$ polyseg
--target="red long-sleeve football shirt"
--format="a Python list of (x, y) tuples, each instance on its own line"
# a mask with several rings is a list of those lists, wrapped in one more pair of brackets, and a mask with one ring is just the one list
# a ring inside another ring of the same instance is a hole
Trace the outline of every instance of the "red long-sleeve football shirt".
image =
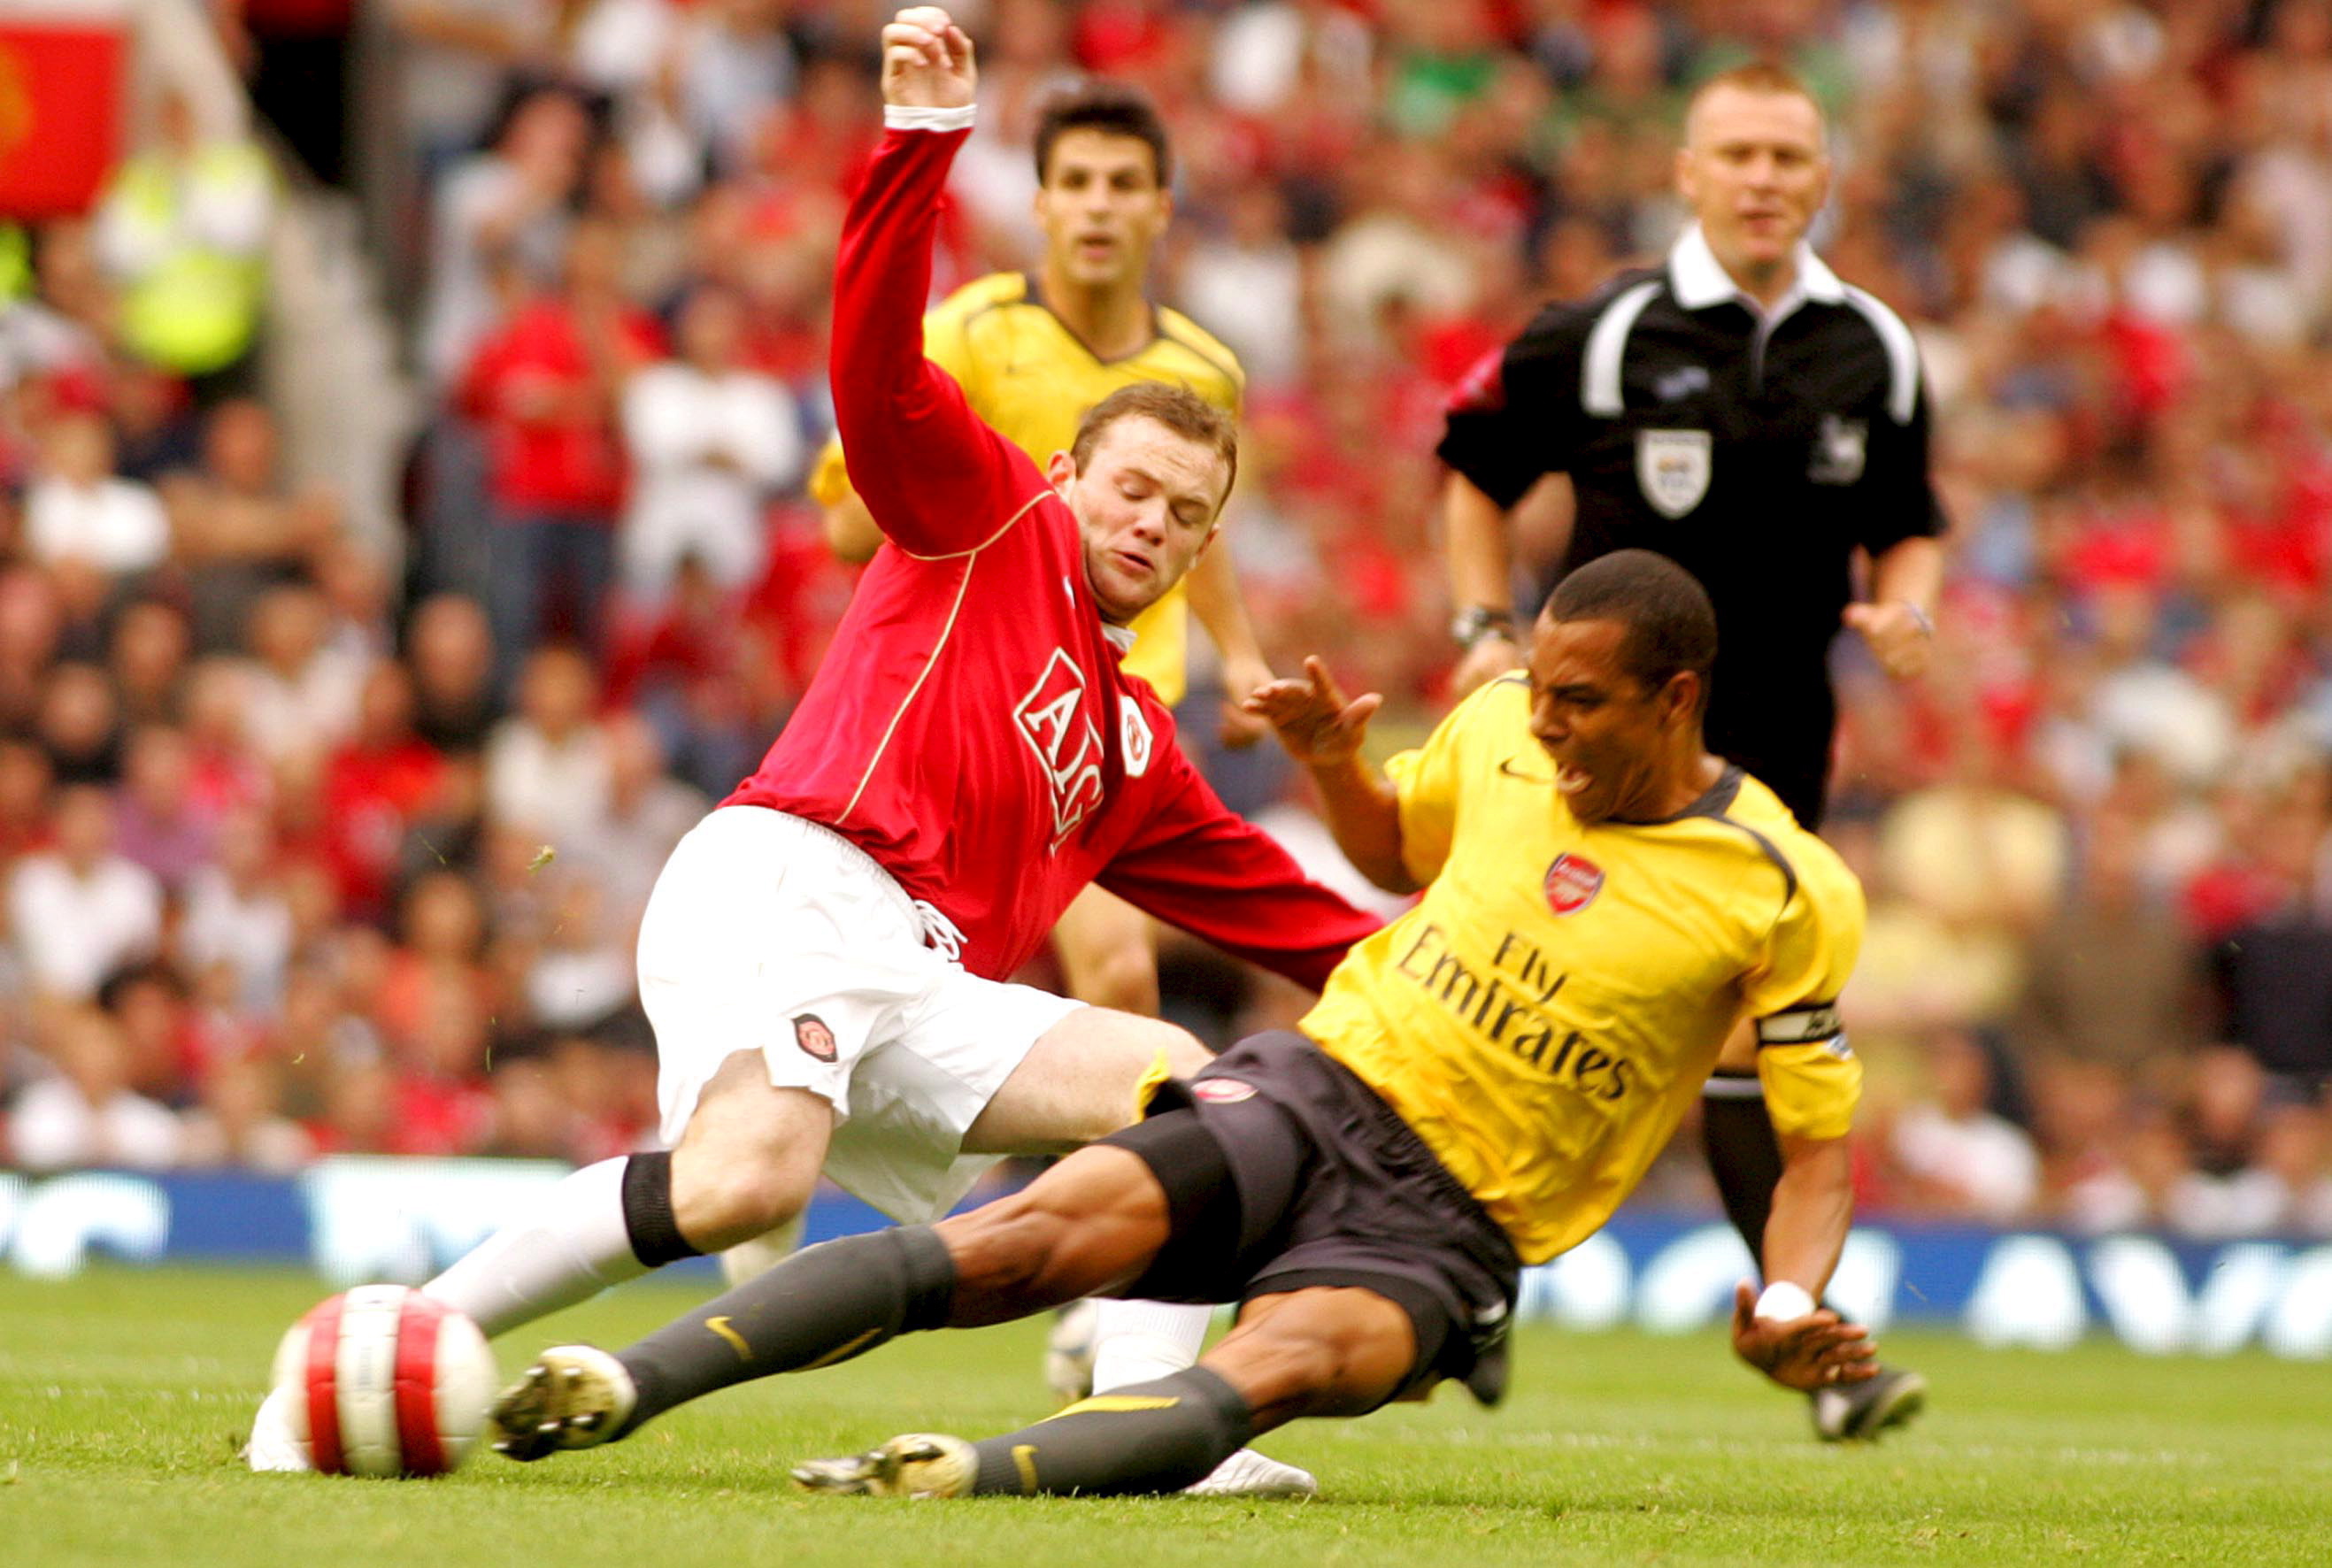
[(921, 316), (929, 289), (934, 214), (963, 131), (888, 132), (849, 211), (838, 260), (831, 383), (853, 484), (886, 535), (808, 693), (757, 772), (727, 802), (769, 807), (828, 826), (870, 854), (926, 910), (926, 928), (973, 973), (1004, 979), (1035, 953), (1072, 897), (1094, 880), (1159, 918), (1316, 990), (1348, 947), (1380, 923), (1307, 878), (1274, 842), (1228, 810), (1177, 748), (1171, 716), (1142, 679), (1123, 674), (1085, 578), (1076, 519), (1029, 459), (973, 415), (954, 380), (923, 357)]

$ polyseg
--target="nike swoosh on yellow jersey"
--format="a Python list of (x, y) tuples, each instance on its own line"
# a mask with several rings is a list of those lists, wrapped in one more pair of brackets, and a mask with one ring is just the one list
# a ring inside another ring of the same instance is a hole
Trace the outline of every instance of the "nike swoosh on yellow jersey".
[(1501, 760), (1498, 766), (1499, 771), (1506, 776), (1529, 782), (1552, 786), (1555, 783), (1553, 778), (1542, 778), (1517, 770), (1513, 765), (1515, 759), (1510, 757)]

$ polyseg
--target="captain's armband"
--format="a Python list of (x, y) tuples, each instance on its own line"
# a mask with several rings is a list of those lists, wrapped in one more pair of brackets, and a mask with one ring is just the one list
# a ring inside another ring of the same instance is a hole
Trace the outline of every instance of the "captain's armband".
[(1777, 1132), (1794, 1137), (1840, 1138), (1849, 1131), (1860, 1093), (1863, 1072), (1846, 1038), (1840, 1010), (1835, 1001), (1807, 1003), (1757, 1019), (1758, 1068), (1769, 1114)]
[(1843, 1035), (1843, 1024), (1839, 1006), (1832, 1002), (1808, 1005), (1757, 1019), (1755, 1027), (1759, 1048), (1822, 1043)]

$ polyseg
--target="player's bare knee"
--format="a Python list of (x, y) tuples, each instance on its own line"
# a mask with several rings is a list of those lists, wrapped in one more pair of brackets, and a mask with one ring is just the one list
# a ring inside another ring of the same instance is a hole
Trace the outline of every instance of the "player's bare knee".
[(805, 1108), (801, 1095), (774, 1092), (762, 1083), (705, 1097), (672, 1156), (672, 1199), (675, 1222), (693, 1246), (710, 1252), (756, 1238), (795, 1219), (808, 1204), (824, 1153), (831, 1114), (820, 1104)]

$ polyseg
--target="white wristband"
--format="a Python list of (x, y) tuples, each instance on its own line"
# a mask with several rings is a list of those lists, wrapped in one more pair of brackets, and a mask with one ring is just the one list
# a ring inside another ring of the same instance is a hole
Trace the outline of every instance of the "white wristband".
[(1789, 1281), (1775, 1281), (1766, 1286), (1755, 1304), (1754, 1315), (1760, 1320), (1784, 1322), (1806, 1316), (1817, 1309), (1817, 1304), (1812, 1296), (1801, 1286)]
[(884, 107), (884, 123), (887, 129), (905, 130), (952, 131), (969, 128), (974, 123), (975, 105), (970, 104), (958, 107), (911, 106), (893, 104)]

